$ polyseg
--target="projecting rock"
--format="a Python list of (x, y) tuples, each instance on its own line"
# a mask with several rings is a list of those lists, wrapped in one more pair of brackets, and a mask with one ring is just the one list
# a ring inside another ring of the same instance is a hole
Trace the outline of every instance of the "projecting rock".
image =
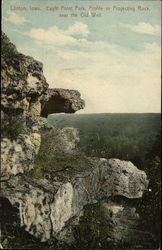
[(44, 98), (42, 98), (42, 108), (41, 115), (42, 117), (46, 117), (50, 114), (57, 113), (74, 113), (79, 110), (84, 108), (85, 106), (85, 101), (80, 98), (80, 94), (78, 91), (74, 90), (64, 89), (58, 88), (55, 89), (48, 89), (46, 94)]

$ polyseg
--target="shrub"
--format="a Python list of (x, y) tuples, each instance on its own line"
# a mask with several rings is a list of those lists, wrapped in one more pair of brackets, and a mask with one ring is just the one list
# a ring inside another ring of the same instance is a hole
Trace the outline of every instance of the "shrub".
[(35, 178), (44, 178), (51, 179), (55, 176), (56, 172), (61, 172), (74, 168), (84, 168), (87, 166), (87, 162), (88, 160), (82, 152), (82, 154), (78, 152), (74, 154), (65, 154), (62, 150), (58, 150), (57, 146), (59, 143), (59, 135), (58, 135), (56, 130), (55, 129), (47, 130), (45, 129), (41, 131), (41, 145), (38, 153), (35, 159), (34, 169), (31, 170), (30, 174)]
[(17, 139), (18, 135), (21, 134), (28, 134), (29, 132), (26, 126), (24, 117), (22, 115), (4, 114), (4, 112), (1, 116), (1, 137), (3, 138), (7, 138), (13, 140)]

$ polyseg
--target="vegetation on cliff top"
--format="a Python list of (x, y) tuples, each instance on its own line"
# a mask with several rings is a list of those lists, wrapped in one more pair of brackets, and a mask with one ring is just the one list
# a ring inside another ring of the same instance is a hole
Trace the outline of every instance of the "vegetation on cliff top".
[(2, 32), (1, 41), (1, 52), (2, 58), (10, 58), (14, 56), (18, 53), (16, 47), (13, 43), (11, 43), (9, 39), (6, 35), (6, 34)]
[(28, 128), (26, 127), (25, 118), (21, 115), (14, 115), (14, 112), (13, 112), (10, 114), (1, 113), (1, 138), (7, 138), (11, 140), (11, 141), (16, 140), (19, 134), (28, 134), (29, 132)]
[(71, 154), (65, 153), (60, 150), (59, 152), (56, 146), (60, 143), (57, 139), (56, 131), (53, 129), (49, 130), (43, 129), (41, 131), (41, 145), (38, 153), (36, 157), (35, 158), (35, 162), (34, 167), (30, 172), (29, 174), (34, 178), (46, 178), (52, 180), (55, 176), (56, 173), (62, 173), (62, 171), (70, 171), (70, 169), (77, 168), (75, 169), (82, 168), (86, 168), (87, 164), (88, 164), (88, 160), (84, 153), (83, 153), (76, 151), (75, 153)]

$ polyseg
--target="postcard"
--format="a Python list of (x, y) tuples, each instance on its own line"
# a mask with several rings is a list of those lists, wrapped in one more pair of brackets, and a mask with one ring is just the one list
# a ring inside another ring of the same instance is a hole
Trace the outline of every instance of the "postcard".
[(26, 0), (3, 0), (2, 4), (1, 65), (1, 210), (1, 241), (0, 249), (74, 249), (109, 250), (122, 249), (160, 249), (160, 157), (161, 67), (161, 1), (157, 0), (136, 1), (132, 0)]

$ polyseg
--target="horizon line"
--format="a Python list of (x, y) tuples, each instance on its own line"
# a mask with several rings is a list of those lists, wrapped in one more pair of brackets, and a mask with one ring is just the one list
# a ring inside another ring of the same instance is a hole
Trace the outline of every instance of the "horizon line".
[(78, 112), (74, 113), (67, 113), (61, 112), (63, 113), (58, 113), (48, 114), (51, 115), (61, 115), (59, 114), (64, 115), (85, 115), (100, 114), (161, 114), (161, 112), (131, 112), (133, 113), (129, 112), (102, 112), (98, 113), (100, 112), (94, 113), (76, 113)]

